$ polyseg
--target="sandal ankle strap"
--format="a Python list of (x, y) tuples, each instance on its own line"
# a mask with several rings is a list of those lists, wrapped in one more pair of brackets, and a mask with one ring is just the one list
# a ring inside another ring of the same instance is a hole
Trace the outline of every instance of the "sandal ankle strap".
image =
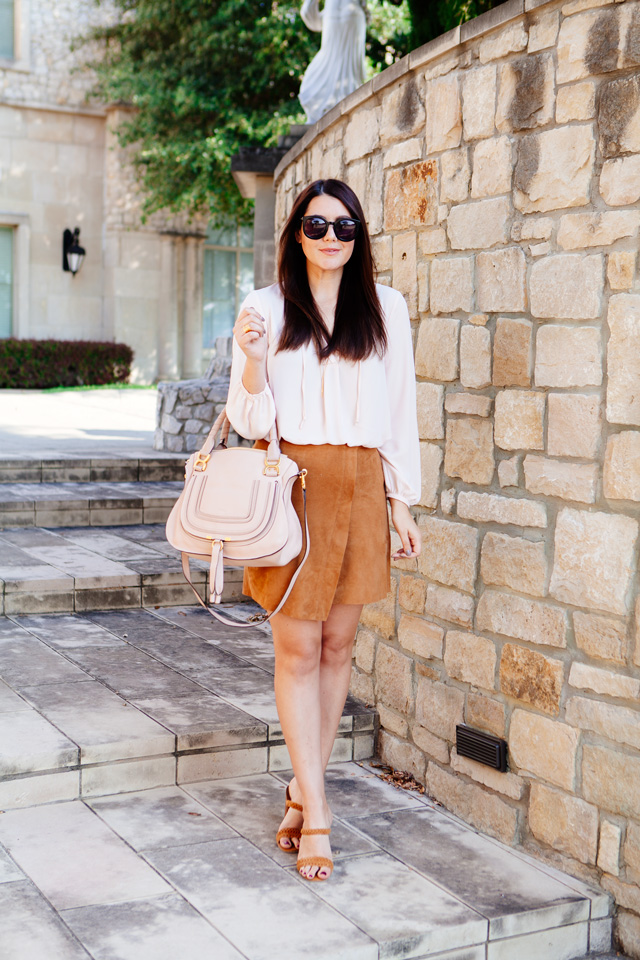
[(331, 828), (321, 828), (311, 829), (303, 828), (301, 831), (301, 835), (305, 836), (318, 835), (327, 835), (331, 833)]

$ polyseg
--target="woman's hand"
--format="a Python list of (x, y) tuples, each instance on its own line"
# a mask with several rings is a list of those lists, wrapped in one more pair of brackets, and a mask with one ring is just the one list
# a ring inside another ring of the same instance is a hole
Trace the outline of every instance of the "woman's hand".
[(264, 363), (267, 353), (267, 340), (265, 326), (265, 322), (258, 312), (252, 307), (248, 307), (242, 310), (233, 329), (233, 334), (240, 347), (248, 359), (258, 363)]
[(403, 550), (396, 551), (392, 556), (393, 560), (404, 559), (409, 557), (414, 558), (420, 555), (421, 549), (421, 533), (406, 504), (402, 501), (390, 498), (391, 516), (394, 527), (402, 542)]

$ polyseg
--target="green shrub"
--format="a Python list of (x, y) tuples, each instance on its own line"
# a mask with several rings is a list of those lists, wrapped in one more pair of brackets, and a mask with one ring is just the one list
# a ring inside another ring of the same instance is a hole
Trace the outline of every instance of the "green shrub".
[(128, 345), (111, 342), (4, 339), (0, 341), (0, 388), (25, 389), (43, 389), (62, 386), (100, 385), (128, 381), (134, 352)]

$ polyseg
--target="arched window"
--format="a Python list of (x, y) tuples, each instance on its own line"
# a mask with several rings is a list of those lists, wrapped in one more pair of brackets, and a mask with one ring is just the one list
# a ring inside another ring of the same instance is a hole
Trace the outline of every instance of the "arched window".
[(204, 257), (203, 306), (203, 348), (208, 349), (213, 348), (217, 337), (230, 336), (242, 300), (253, 288), (254, 275), (253, 254), (253, 227), (234, 225), (209, 228), (205, 242)]

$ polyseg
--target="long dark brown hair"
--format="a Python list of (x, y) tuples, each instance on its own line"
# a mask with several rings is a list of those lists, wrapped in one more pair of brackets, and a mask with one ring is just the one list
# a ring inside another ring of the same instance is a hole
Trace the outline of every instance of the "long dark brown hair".
[[(344, 182), (333, 179), (315, 180), (298, 196), (280, 237), (278, 271), (278, 280), (284, 299), (284, 324), (279, 343), (279, 350), (294, 350), (312, 341), (315, 345), (319, 358), (324, 359), (334, 352), (352, 361), (362, 360), (374, 353), (383, 354), (387, 344), (387, 339), (382, 312), (375, 285), (373, 260), (370, 241), (362, 207), (353, 190)], [(323, 194), (330, 195), (343, 203), (352, 217), (359, 220), (361, 224), (352, 255), (344, 267), (336, 307), (334, 328), (330, 336), (310, 290), (308, 279), (306, 257), (297, 238), (301, 229), (301, 220), (312, 198)]]

